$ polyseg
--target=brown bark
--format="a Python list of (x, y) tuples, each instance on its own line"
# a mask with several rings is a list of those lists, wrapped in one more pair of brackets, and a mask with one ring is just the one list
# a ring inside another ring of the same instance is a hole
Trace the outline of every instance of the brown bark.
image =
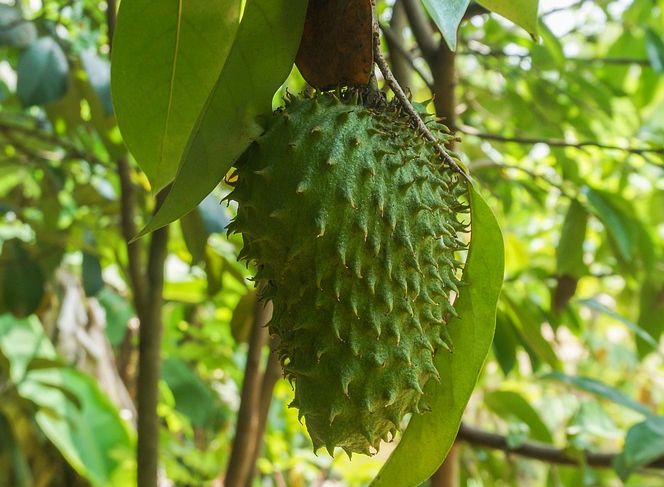
[(258, 443), (258, 434), (261, 422), (259, 416), (263, 378), (261, 370), (261, 361), (263, 348), (267, 341), (267, 330), (265, 326), (271, 317), (272, 307), (271, 303), (266, 304), (260, 300), (256, 302), (253, 319), (241, 396), (241, 401), (231, 453), (224, 483), (225, 487), (244, 487), (253, 472), (255, 451)]

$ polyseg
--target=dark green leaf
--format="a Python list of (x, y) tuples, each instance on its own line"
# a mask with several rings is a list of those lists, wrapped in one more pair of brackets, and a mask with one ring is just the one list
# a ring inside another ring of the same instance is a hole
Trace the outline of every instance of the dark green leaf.
[(510, 304), (510, 308), (509, 312), (513, 323), (522, 341), (537, 358), (547, 363), (554, 368), (560, 368), (561, 364), (554, 350), (551, 345), (542, 335), (541, 326), (544, 321), (544, 316), (540, 308), (530, 301), (518, 302), (504, 294), (503, 300)]
[(189, 365), (177, 358), (168, 358), (162, 362), (162, 376), (174, 396), (176, 410), (187, 416), (195, 426), (204, 427), (213, 418), (219, 407), (219, 402), (218, 398), (208, 385), (204, 383)]
[(23, 19), (20, 11), (16, 8), (10, 5), (0, 4), (0, 46), (5, 45), (9, 45), (20, 48), (25, 48), (32, 44), (37, 38), (37, 30), (34, 24), (30, 21)]
[(452, 51), (456, 50), (457, 38), (457, 31), (460, 23), (470, 3), (470, 0), (421, 0), (429, 14), (440, 30), (447, 44)]
[(614, 465), (620, 477), (624, 480), (636, 469), (640, 468), (661, 457), (664, 456), (664, 417), (658, 416), (653, 416), (631, 427), (627, 433), (623, 452), (616, 459)]
[(112, 92), (119, 126), (125, 142), (156, 190), (163, 188), (174, 178), (189, 136), (199, 114), (223, 67), (236, 34), (240, 10), (240, 0), (202, 0), (176, 1), (124, 0), (120, 5), (112, 55)]
[(17, 69), (17, 96), (24, 106), (42, 105), (56, 100), (64, 96), (68, 88), (68, 74), (69, 68), (66, 57), (58, 43), (52, 37), (42, 37), (35, 42), (26, 50), (21, 53)]
[(585, 240), (588, 217), (588, 213), (584, 208), (577, 200), (573, 200), (570, 205), (563, 223), (560, 239), (556, 248), (557, 270), (557, 274), (561, 276), (566, 275), (578, 278), (583, 276), (586, 272), (586, 267), (583, 258), (584, 253), (583, 246)]
[(515, 418), (527, 425), (530, 431), (530, 437), (535, 440), (546, 443), (553, 443), (553, 438), (547, 426), (542, 420), (536, 410), (517, 392), (505, 390), (499, 390), (490, 392), (484, 396), (484, 402), (492, 411), (507, 420), (511, 417)]
[(83, 252), (82, 267), (82, 277), (83, 285), (86, 296), (94, 296), (98, 294), (100, 290), (104, 287), (104, 283), (102, 275), (102, 268), (98, 257), (97, 256), (87, 252)]
[(623, 199), (619, 195), (586, 187), (584, 190), (587, 196), (593, 212), (600, 219), (616, 248), (618, 256), (625, 262), (629, 263), (633, 262), (636, 250), (637, 230), (633, 221), (634, 215), (634, 211), (629, 208), (629, 204)]
[(426, 398), (432, 409), (430, 413), (413, 417), (398, 445), (371, 485), (375, 487), (414, 487), (427, 480), (441, 464), (455, 439), (463, 413), (484, 364), (495, 330), (496, 305), (502, 284), (504, 268), (504, 249), (501, 231), (490, 208), (472, 185), (470, 190), (471, 200), (472, 240), (463, 278), (468, 284), (460, 295), (457, 306), (460, 318), (452, 320), (449, 325), (454, 348), (454, 353), (441, 352), (436, 355), (435, 362), (442, 378), (441, 383), (429, 382), (425, 388)]
[(4, 242), (0, 256), (0, 265), (2, 270), (0, 277), (1, 305), (10, 312), (19, 317), (24, 317), (34, 313), (40, 304), (44, 293), (45, 280), (43, 272), (39, 264), (30, 253), (22, 241), (14, 239)]
[(559, 372), (555, 372), (542, 376), (543, 379), (554, 379), (581, 389), (615, 403), (621, 405), (646, 416), (651, 416), (653, 413), (648, 407), (626, 396), (621, 392), (614, 388), (604, 383), (594, 379), (580, 376), (572, 376)]
[(185, 214), (198, 204), (220, 181), (237, 158), (263, 130), (258, 117), (270, 114), (272, 98), (275, 92), (291, 71), (301, 36), (307, 4), (307, 0), (250, 0), (247, 4), (237, 36), (223, 69), (194, 127), (184, 153), (176, 179), (163, 205), (141, 235), (167, 224)]
[(656, 32), (651, 28), (647, 28), (645, 33), (646, 41), (646, 51), (652, 67), (655, 71), (660, 73), (664, 72), (664, 42), (661, 37), (661, 35)]
[(493, 349), (496, 359), (504, 374), (507, 376), (516, 364), (516, 354), (517, 338), (515, 335), (513, 326), (508, 315), (499, 311), (497, 315), (496, 324), (496, 330), (493, 345)]

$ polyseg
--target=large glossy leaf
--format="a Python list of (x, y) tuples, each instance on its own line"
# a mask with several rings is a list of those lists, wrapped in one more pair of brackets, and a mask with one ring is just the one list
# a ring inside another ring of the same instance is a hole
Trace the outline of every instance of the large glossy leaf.
[(149, 179), (154, 189), (159, 190), (172, 180), (175, 175), (189, 135), (204, 104), (218, 77), (233, 43), (239, 22), (241, 0), (123, 0), (120, 5), (112, 55), (112, 93), (119, 126), (126, 144)]
[(468, 283), (459, 297), (457, 308), (460, 317), (450, 322), (450, 332), (454, 346), (454, 353), (439, 352), (434, 361), (442, 378), (440, 383), (430, 382), (425, 389), (427, 400), (433, 412), (412, 418), (399, 444), (373, 482), (371, 487), (412, 487), (420, 484), (430, 477), (444, 460), (456, 437), (463, 413), (484, 364), (495, 331), (496, 305), (502, 284), (504, 267), (504, 249), (501, 231), (490, 208), (475, 188), (471, 188), (472, 234), (471, 246), (464, 273), (464, 281)]
[(538, 26), (538, 0), (480, 0), (477, 2), (484, 6), (488, 9), (504, 17), (525, 29), (533, 37), (537, 36)]
[(162, 207), (141, 234), (146, 233), (169, 223), (189, 212), (217, 185), (235, 160), (262, 131), (259, 117), (269, 114), (273, 95), (291, 71), (301, 36), (307, 4), (307, 0), (248, 0), (236, 39), (221, 73), (195, 125), (184, 153), (176, 179)]
[(23, 106), (41, 105), (59, 99), (66, 93), (68, 86), (68, 76), (69, 68), (65, 54), (59, 44), (52, 37), (43, 37), (36, 41), (27, 49), (21, 53), (17, 70), (17, 95)]
[(664, 456), (664, 417), (660, 416), (653, 416), (634, 426), (627, 432), (623, 452), (615, 460), (614, 465), (618, 474), (625, 481), (632, 471)]
[(457, 40), (457, 30), (471, 0), (421, 0), (427, 11), (440, 30), (446, 42), (451, 50), (456, 50)]

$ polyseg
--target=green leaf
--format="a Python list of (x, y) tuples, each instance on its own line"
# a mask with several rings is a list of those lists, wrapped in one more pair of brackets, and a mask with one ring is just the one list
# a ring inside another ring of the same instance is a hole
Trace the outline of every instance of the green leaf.
[(178, 358), (167, 358), (162, 363), (162, 376), (172, 393), (175, 400), (175, 409), (189, 418), (194, 426), (205, 427), (215, 416), (219, 409), (219, 399), (210, 387), (202, 381), (196, 372), (186, 363)]
[(248, 0), (235, 42), (217, 82), (198, 119), (188, 142), (174, 183), (163, 205), (140, 235), (144, 235), (181, 217), (193, 208), (219, 183), (230, 167), (252, 141), (260, 135), (263, 130), (258, 118), (270, 114), (273, 95), (291, 71), (303, 29), (307, 0)]
[(256, 303), (257, 295), (256, 291), (252, 289), (247, 292), (239, 301), (234, 310), (231, 321), (231, 334), (237, 343), (248, 343), (249, 338), (251, 331)]
[[(45, 408), (37, 412), (36, 419), (38, 425), (47, 437), (58, 449), (73, 468), (96, 486), (108, 486), (115, 471), (121, 467), (123, 463), (132, 457), (133, 442), (128, 427), (119, 416), (117, 409), (106, 396), (102, 393), (93, 379), (74, 369), (62, 369), (55, 371), (39, 371), (31, 373), (28, 380), (22, 384), (19, 389), (22, 396)], [(79, 404), (74, 404), (62, 390), (66, 390), (78, 398)], [(48, 385), (41, 383), (47, 380)]]
[(633, 332), (638, 337), (654, 351), (659, 351), (659, 345), (655, 339), (647, 331), (637, 324), (632, 321), (625, 318), (597, 301), (593, 299), (585, 299), (579, 300), (579, 304), (600, 312), (622, 323)]
[(525, 29), (533, 38), (537, 38), (538, 26), (538, 0), (478, 0), (479, 3), (488, 9), (504, 17)]
[(113, 115), (114, 109), (111, 95), (110, 66), (108, 61), (98, 56), (94, 50), (84, 50), (80, 56), (81, 64), (87, 76), (90, 83), (97, 95), (100, 101), (105, 115), (108, 116)]
[(638, 229), (633, 221), (635, 213), (627, 201), (623, 199), (617, 194), (586, 187), (584, 191), (594, 213), (604, 226), (611, 239), (616, 249), (618, 255), (624, 262), (629, 263), (633, 261), (636, 250), (636, 241), (638, 237)]
[(646, 47), (646, 51), (652, 67), (656, 72), (660, 73), (664, 72), (664, 42), (659, 34), (652, 29), (648, 27), (645, 33)]
[(0, 46), (5, 45), (9, 45), (20, 48), (25, 48), (32, 44), (37, 38), (37, 30), (34, 24), (30, 21), (22, 18), (21, 13), (17, 8), (9, 5), (0, 4)]
[(547, 426), (542, 420), (537, 412), (523, 396), (516, 392), (507, 390), (497, 390), (485, 394), (484, 399), (484, 403), (495, 413), (507, 420), (512, 417), (526, 424), (530, 431), (530, 437), (535, 440), (546, 443), (553, 443), (553, 438)]
[(101, 391), (95, 381), (81, 372), (70, 367), (52, 368), (29, 368), (36, 358), (54, 360), (56, 354), (38, 319), (34, 316), (20, 321), (7, 314), (0, 316), (0, 349), (9, 360), (12, 366), (11, 373), (13, 382), (17, 384), (20, 396), (36, 405), (38, 409), (35, 418), (39, 427), (72, 467), (95, 486), (108, 486), (113, 475), (133, 454), (133, 439), (127, 424), (120, 418), (117, 409)]
[(463, 280), (469, 284), (461, 292), (456, 308), (460, 317), (451, 321), (449, 325), (454, 348), (454, 353), (439, 352), (434, 360), (442, 378), (441, 383), (429, 382), (425, 388), (426, 400), (432, 409), (430, 413), (413, 417), (398, 445), (371, 485), (375, 487), (414, 487), (428, 479), (444, 460), (456, 437), (463, 413), (481, 371), (494, 335), (496, 311), (496, 305), (502, 284), (504, 268), (504, 249), (501, 231), (490, 208), (475, 188), (470, 186), (472, 238)]
[(561, 368), (560, 361), (550, 343), (542, 336), (541, 327), (544, 317), (540, 309), (535, 303), (528, 301), (519, 302), (503, 293), (503, 301), (509, 303), (509, 313), (515, 328), (524, 344), (536, 355), (538, 359), (542, 360), (554, 368)]
[(206, 249), (208, 238), (212, 233), (218, 233), (225, 232), (225, 228), (230, 221), (230, 219), (225, 207), (221, 205), (218, 198), (211, 193), (192, 211), (182, 217), (180, 221), (183, 237), (186, 245), (192, 257), (192, 264), (197, 264), (206, 258)]
[(34, 313), (39, 306), (44, 294), (45, 278), (41, 267), (31, 254), (23, 242), (17, 239), (13, 239), (4, 242), (0, 256), (0, 264), (2, 271), (0, 275), (0, 308), (8, 310), (18, 317), (24, 317)]
[[(640, 292), (639, 312), (638, 323), (639, 327), (651, 336), (656, 343), (664, 332), (664, 284), (648, 277), (643, 283)], [(637, 340), (637, 348), (640, 357), (644, 357), (650, 350), (650, 342), (640, 336)], [(659, 350), (658, 345), (655, 349)]]
[(626, 396), (621, 392), (614, 388), (604, 383), (594, 379), (580, 376), (572, 376), (559, 372), (554, 372), (541, 377), (544, 379), (552, 379), (557, 380), (588, 392), (617, 404), (621, 405), (646, 416), (652, 416), (652, 411), (646, 406)]
[(497, 314), (496, 323), (496, 330), (493, 345), (493, 349), (495, 357), (504, 375), (508, 375), (515, 365), (517, 359), (516, 354), (517, 338), (514, 332), (514, 328), (510, 321), (510, 317), (505, 313), (499, 310)]
[(87, 252), (83, 252), (82, 267), (82, 277), (83, 285), (86, 296), (94, 296), (98, 294), (104, 286), (104, 283), (102, 275), (102, 268), (98, 256), (92, 254)]
[(106, 334), (112, 346), (119, 346), (122, 342), (125, 336), (129, 320), (135, 315), (130, 302), (112, 290), (108, 287), (104, 287), (97, 296), (97, 298), (106, 311)]
[(636, 469), (645, 466), (664, 455), (664, 417), (658, 416), (654, 416), (649, 418), (642, 422), (637, 424), (630, 428), (626, 435), (624, 448), (622, 453), (617, 457), (614, 463), (615, 468), (622, 480), (626, 480), (629, 475)]
[(160, 190), (174, 178), (190, 132), (225, 63), (238, 27), (241, 0), (164, 0), (156, 2), (149, 0), (124, 0), (120, 4), (112, 54), (112, 92), (119, 127), (126, 144), (149, 179), (155, 191)]
[(443, 37), (451, 50), (455, 52), (457, 43), (457, 30), (471, 0), (421, 0), (425, 8), (442, 33)]
[(64, 96), (68, 88), (68, 74), (69, 68), (66, 57), (59, 44), (52, 37), (42, 37), (20, 54), (17, 70), (17, 95), (24, 107), (43, 104), (54, 101)]
[(563, 223), (560, 239), (556, 248), (557, 270), (557, 274), (560, 276), (566, 275), (574, 277), (582, 277), (586, 272), (586, 267), (583, 258), (584, 253), (583, 249), (586, 233), (588, 217), (588, 213), (584, 208), (577, 200), (573, 200), (570, 205)]

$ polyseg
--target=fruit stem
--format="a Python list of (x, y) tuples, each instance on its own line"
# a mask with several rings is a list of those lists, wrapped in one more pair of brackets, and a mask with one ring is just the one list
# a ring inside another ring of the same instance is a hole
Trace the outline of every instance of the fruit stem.
[(380, 34), (375, 19), (376, 17), (374, 9), (374, 27), (373, 31), (374, 59), (386, 82), (406, 112), (413, 120), (417, 128), (426, 139), (430, 141), (441, 158), (456, 172), (460, 174), (470, 183), (470, 177), (456, 162), (443, 147), (427, 126), (413, 106), (402, 88), (392, 73), (386, 60), (382, 54), (380, 48)]

